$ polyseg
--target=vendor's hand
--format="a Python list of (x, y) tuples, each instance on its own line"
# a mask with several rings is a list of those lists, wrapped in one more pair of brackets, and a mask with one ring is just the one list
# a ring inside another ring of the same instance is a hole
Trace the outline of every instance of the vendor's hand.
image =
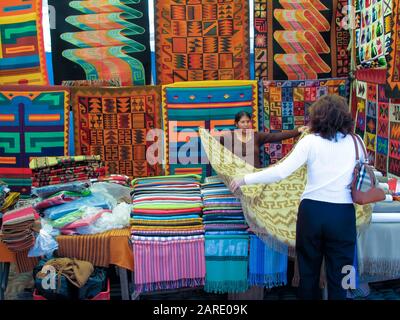
[(310, 128), (307, 126), (300, 126), (302, 127), (298, 127), (297, 129), (299, 133), (302, 133), (308, 130)]
[(240, 186), (245, 185), (245, 183), (244, 178), (237, 178), (233, 180), (232, 181), (230, 184), (230, 188), (233, 193), (237, 190), (239, 189), (240, 191)]

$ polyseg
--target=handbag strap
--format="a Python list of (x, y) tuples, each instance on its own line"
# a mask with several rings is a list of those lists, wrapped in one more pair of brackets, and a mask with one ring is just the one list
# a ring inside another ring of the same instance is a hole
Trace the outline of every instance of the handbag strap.
[[(362, 142), (361, 138), (357, 135), (352, 133), (351, 134), (355, 147), (356, 155), (356, 159), (358, 163), (359, 159), (358, 144), (359, 146), (360, 144), (364, 154), (364, 162), (368, 163), (367, 153), (363, 143)], [(371, 183), (374, 185), (376, 184), (376, 178), (372, 170), (368, 170), (367, 172), (369, 175)], [(360, 142), (358, 143), (357, 144), (357, 139)], [(355, 181), (354, 179), (353, 183)]]
[(358, 163), (359, 159), (359, 153), (356, 139), (354, 135), (354, 134), (351, 133), (351, 136), (353, 140), (355, 149), (356, 156), (356, 160)]
[[(366, 150), (365, 149), (364, 144), (363, 144), (361, 139), (358, 135), (351, 133), (351, 136), (353, 140), (355, 148), (356, 156), (356, 160), (359, 161), (359, 154), (358, 145), (361, 145), (361, 148), (363, 152), (364, 156), (364, 162), (367, 162), (368, 159)], [(357, 142), (358, 140), (358, 144)]]

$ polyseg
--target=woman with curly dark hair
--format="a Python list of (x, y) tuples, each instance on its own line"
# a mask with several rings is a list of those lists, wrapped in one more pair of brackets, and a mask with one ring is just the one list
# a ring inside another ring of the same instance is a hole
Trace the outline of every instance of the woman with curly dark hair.
[(303, 165), (307, 164), (307, 183), (299, 205), (296, 233), (296, 251), (298, 260), (300, 277), (299, 297), (303, 299), (316, 299), (320, 298), (319, 281), (322, 260), (325, 256), (328, 285), (328, 299), (346, 299), (346, 291), (342, 286), (342, 279), (347, 274), (342, 274), (343, 267), (353, 265), (356, 239), (356, 229), (355, 210), (352, 199), (350, 186), (356, 161), (354, 143), (351, 135), (354, 124), (346, 100), (338, 95), (327, 95), (322, 97), (311, 106), (310, 115), (310, 129), (311, 133), (300, 140), (286, 159), (276, 165), (259, 172), (246, 175), (242, 178), (233, 180), (230, 187), (234, 191), (244, 184), (268, 184), (276, 182), (287, 177)]

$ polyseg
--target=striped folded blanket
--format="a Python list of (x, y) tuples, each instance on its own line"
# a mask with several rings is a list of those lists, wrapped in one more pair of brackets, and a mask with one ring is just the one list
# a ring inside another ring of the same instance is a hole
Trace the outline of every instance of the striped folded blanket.
[(283, 254), (274, 250), (266, 245), (266, 244), (255, 235), (250, 235), (249, 269), (249, 284), (252, 286), (261, 286), (269, 288), (286, 285), (287, 283), (287, 272), (288, 258), (287, 254)]
[(21, 208), (6, 212), (3, 216), (3, 226), (14, 225), (21, 223), (33, 221), (39, 217), (39, 215), (36, 210), (32, 207), (23, 207), (25, 208)]
[(23, 251), (29, 249), (33, 246), (35, 242), (34, 231), (35, 220), (39, 219), (39, 215), (33, 207), (26, 207), (6, 212), (3, 217), (2, 234), (2, 240), (11, 251), (18, 252)]
[(64, 165), (71, 166), (71, 164), (77, 163), (84, 161), (101, 161), (101, 156), (97, 155), (93, 156), (77, 156), (55, 157), (39, 157), (33, 158), (30, 162), (29, 167), (33, 170), (40, 169), (48, 167), (52, 167), (60, 165)]
[(203, 231), (204, 233), (204, 225), (182, 226), (143, 226), (133, 225), (131, 228), (132, 231), (151, 231), (155, 232), (168, 231), (172, 232), (179, 231)]
[(70, 182), (79, 181), (83, 181), (97, 178), (105, 173), (105, 168), (101, 168), (91, 173), (84, 173), (74, 174), (68, 175), (70, 174), (65, 174), (57, 176), (48, 177), (47, 179), (38, 180), (32, 179), (32, 186), (35, 187), (40, 187), (50, 185), (56, 185)]
[(202, 219), (200, 218), (195, 218), (193, 219), (180, 219), (160, 220), (150, 220), (138, 219), (134, 220), (134, 225), (141, 225), (162, 226), (185, 226), (202, 225)]
[(185, 214), (189, 215), (196, 214), (200, 215), (201, 213), (201, 208), (183, 209), (163, 209), (165, 210), (157, 209), (148, 209), (134, 208), (132, 211), (134, 216), (135, 215), (156, 215), (169, 216), (167, 215), (174, 216), (179, 216)]
[(205, 273), (204, 236), (182, 237), (143, 237), (133, 236), (132, 238), (135, 267), (134, 273), (135, 281), (135, 291), (138, 293), (190, 287), (204, 286)]
[(248, 288), (248, 255), (249, 235), (207, 235), (206, 233), (205, 240), (206, 278), (204, 290), (208, 292), (223, 293), (245, 292)]

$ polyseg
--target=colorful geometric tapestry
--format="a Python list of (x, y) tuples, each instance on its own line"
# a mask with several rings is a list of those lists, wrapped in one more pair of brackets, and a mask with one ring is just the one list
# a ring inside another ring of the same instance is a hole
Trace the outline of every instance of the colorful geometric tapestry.
[(388, 171), (389, 140), (389, 100), (385, 94), (385, 85), (378, 85), (378, 99), (377, 122), (377, 131), (376, 129), (377, 137), (376, 146), (375, 165), (376, 169), (386, 174)]
[(392, 14), (393, 20), (393, 28), (390, 49), (390, 56), (388, 57), (387, 80), (388, 87), (387, 88), (387, 94), (389, 98), (400, 98), (400, 38), (398, 34), (400, 31), (400, 0), (393, 0), (393, 10)]
[(100, 155), (106, 166), (108, 174), (121, 174), (133, 177), (147, 177), (161, 174), (161, 164), (152, 164), (147, 161), (146, 153), (148, 148), (154, 143), (146, 140), (148, 133), (151, 129), (161, 129), (160, 102), (160, 87), (148, 86), (147, 87), (117, 88), (72, 88), (72, 95), (74, 120), (75, 154), (80, 155)]
[(357, 80), (355, 82), (356, 96), (352, 108), (355, 112), (356, 116), (355, 121), (355, 131), (363, 140), (367, 150), (369, 163), (373, 165), (380, 171), (386, 174), (388, 170), (389, 142), (389, 111), (390, 101), (385, 94), (385, 85), (373, 81), (368, 82)]
[(13, 191), (20, 192), (25, 195), (30, 193), (31, 181), (31, 171), (28, 166), (32, 157), (53, 156), (59, 156), (68, 155), (69, 97), (69, 91), (61, 87), (46, 87), (2, 86), (0, 92), (0, 175), (3, 181), (7, 183)]
[(151, 84), (151, 67), (148, 13), (147, 0), (103, 0), (69, 1), (49, 0), (49, 4), (54, 6), (56, 15), (56, 26), (51, 30), (52, 35), (53, 64), (55, 72), (55, 83), (59, 84), (64, 80), (90, 80), (99, 79), (103, 80), (120, 79), (123, 86)]
[[(303, 126), (307, 124), (309, 120), (309, 107), (321, 96), (334, 93), (338, 94), (347, 98), (349, 94), (349, 84), (347, 79), (339, 78), (335, 79), (298, 81), (259, 81), (259, 91), (264, 93), (263, 100), (260, 98), (260, 109), (264, 109), (264, 127), (267, 132), (281, 132), (287, 130), (292, 130), (296, 127)], [(266, 157), (268, 158), (265, 164), (271, 164), (276, 162), (285, 156), (292, 148), (294, 144), (294, 138), (277, 143), (266, 144)]]
[(400, 178), (400, 99), (394, 99), (390, 101), (389, 110), (390, 126), (389, 130), (390, 134), (389, 139), (389, 151), (388, 168), (388, 172)]
[(377, 115), (377, 104), (378, 88), (376, 84), (372, 83), (368, 83), (361, 81), (356, 81), (355, 86), (356, 84), (357, 109), (355, 133), (359, 135), (364, 141), (367, 151), (368, 155), (368, 159), (371, 165), (374, 165), (375, 160), (376, 144)]
[(44, 85), (48, 84), (44, 47), (42, 23), (42, 0), (3, 0), (0, 4), (0, 84), (8, 85), (13, 84), (25, 84)]
[(249, 9), (247, 0), (230, 0), (226, 1), (214, 0), (201, 1), (197, 0), (186, 1), (178, 0), (155, 0), (155, 21), (157, 73), (157, 83), (167, 84), (179, 81), (216, 80), (244, 80), (249, 79)]
[(218, 81), (184, 82), (163, 86), (163, 95), (162, 102), (165, 136), (165, 152), (166, 174), (183, 174), (190, 173), (202, 175), (202, 178), (212, 175), (212, 168), (208, 163), (206, 155), (202, 149), (198, 134), (199, 127), (211, 130), (233, 130), (235, 114), (241, 111), (246, 111), (252, 115), (252, 125), (255, 130), (259, 129), (257, 98), (257, 81), (242, 81)]
[(349, 69), (349, 55), (347, 49), (349, 42), (349, 33), (341, 28), (339, 20), (344, 18), (343, 9), (347, 4), (347, 0), (255, 0), (255, 45), (255, 73), (256, 79), (273, 80), (299, 80), (348, 76)]
[(357, 66), (369, 68), (387, 68), (387, 61), (386, 57), (390, 50), (392, 26), (392, 0), (385, 0), (367, 1), (353, 0), (355, 3), (355, 12), (356, 16), (355, 23), (355, 31), (356, 61)]

